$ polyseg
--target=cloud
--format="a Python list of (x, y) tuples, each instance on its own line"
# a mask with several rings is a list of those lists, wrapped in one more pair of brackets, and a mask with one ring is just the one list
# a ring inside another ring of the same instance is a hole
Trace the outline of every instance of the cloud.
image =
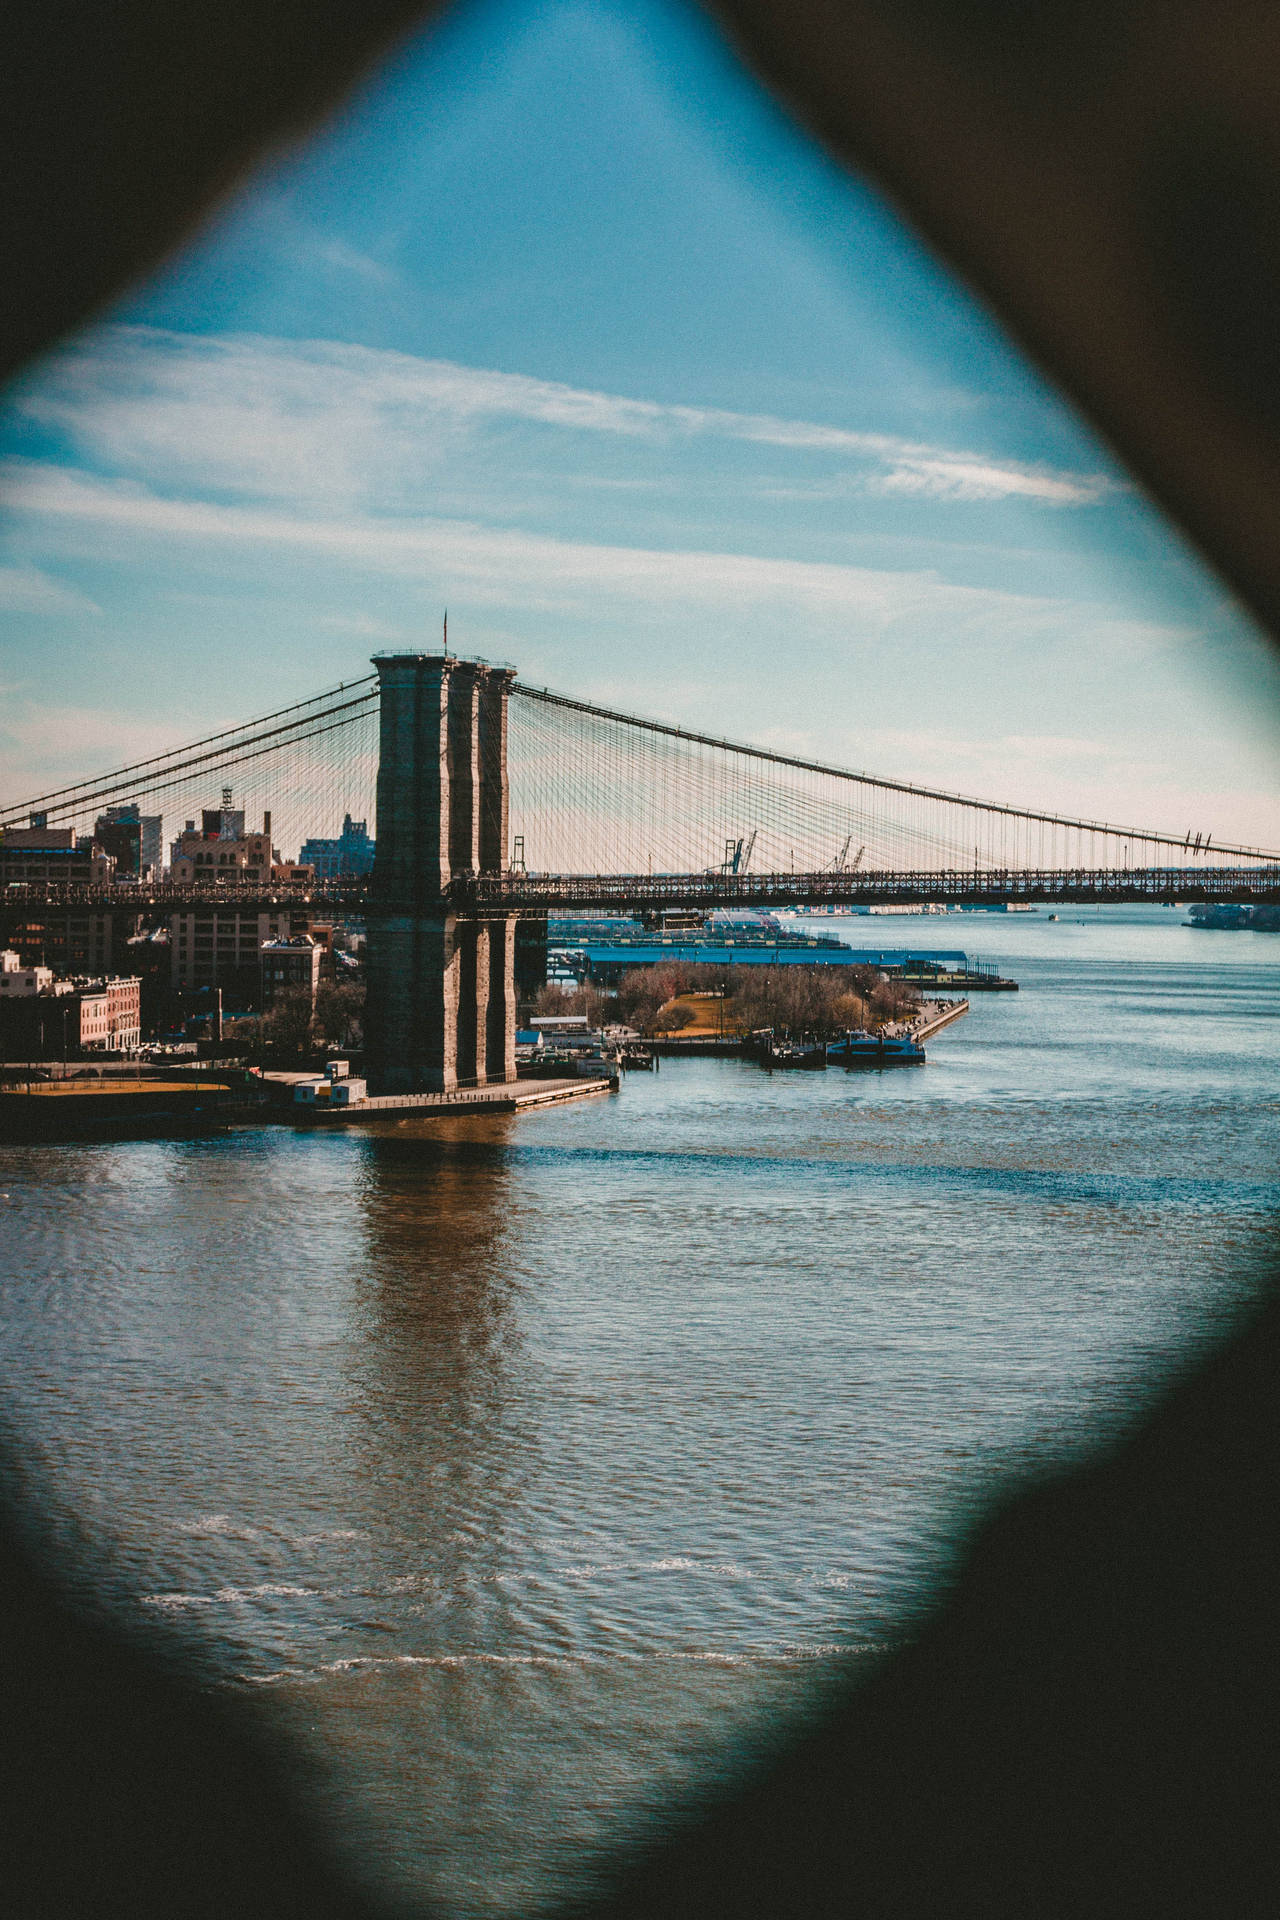
[(477, 433), (531, 427), (558, 434), (638, 441), (674, 452), (697, 443), (734, 442), (822, 460), (825, 477), (833, 458), (875, 490), (956, 502), (1018, 499), (1052, 509), (1093, 505), (1116, 487), (1108, 475), (1067, 472), (813, 422), (637, 399), (511, 373), (333, 342), (281, 340), (258, 336), (192, 336), (142, 327), (117, 327), (63, 354), (15, 397), (16, 410), (30, 421), (63, 434), (77, 454), (162, 484), (304, 501), (322, 499), (394, 508), (421, 502), (424, 486), (449, 470), (450, 455)]
[(392, 269), (368, 255), (333, 237), (326, 237), (316, 243), (312, 250), (314, 257), (337, 272), (365, 280), (381, 287), (397, 284), (398, 277)]
[(403, 641), (408, 637), (402, 627), (378, 620), (366, 614), (357, 612), (350, 614), (326, 614), (316, 616), (314, 624), (323, 630), (372, 641)]
[(946, 622), (950, 633), (1013, 625), (1024, 637), (1083, 610), (1055, 600), (948, 582), (927, 571), (884, 570), (719, 551), (656, 549), (581, 542), (433, 517), (303, 516), (272, 506), (245, 506), (159, 496), (134, 482), (98, 479), (47, 464), (11, 462), (0, 477), (8, 511), (130, 537), (303, 552), (380, 575), (421, 579), (428, 569), (442, 587), (505, 605), (581, 606), (598, 594), (648, 607), (677, 604), (742, 612), (772, 606), (789, 619), (799, 612), (882, 632), (897, 621), (921, 617)]
[(69, 615), (100, 615), (101, 609), (87, 596), (31, 567), (0, 567), (0, 611), (52, 616)]
[(7, 808), (21, 804), (31, 795), (67, 779), (79, 779), (96, 770), (109, 770), (165, 750), (173, 745), (173, 720), (168, 713), (147, 719), (101, 705), (84, 706), (36, 700), (16, 689), (8, 689), (0, 736), (0, 806)]
[(1091, 504), (1100, 498), (1107, 485), (1101, 478), (1057, 474), (1029, 467), (1017, 467), (960, 455), (917, 453), (903, 450), (890, 465), (890, 469), (877, 483), (881, 491), (920, 495), (942, 500), (987, 501), (1022, 497), (1042, 505), (1065, 507)]
[(1154, 743), (1152, 752), (1132, 751), (1112, 740), (1005, 732), (986, 739), (936, 728), (909, 729), (877, 728), (866, 733), (863, 744), (868, 765), (893, 767), (895, 776), (967, 795), (998, 797), (1003, 802), (1088, 820), (1102, 817), (1166, 831), (1178, 838), (1187, 830), (1212, 830), (1216, 838), (1273, 847), (1280, 843), (1280, 802), (1274, 794), (1216, 779), (1208, 767), (1182, 767), (1172, 772), (1165, 742)]

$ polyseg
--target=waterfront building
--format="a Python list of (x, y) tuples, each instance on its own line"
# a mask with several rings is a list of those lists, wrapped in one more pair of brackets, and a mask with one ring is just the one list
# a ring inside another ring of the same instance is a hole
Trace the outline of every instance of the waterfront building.
[(560, 950), (552, 949), (553, 966), (547, 978), (568, 985), (585, 978), (608, 990), (617, 987), (627, 971), (671, 962), (728, 968), (822, 966), (870, 968), (887, 975), (911, 979), (962, 978), (975, 984), (996, 976), (993, 967), (954, 949), (856, 949), (834, 940), (798, 936), (773, 939), (744, 937), (735, 941), (642, 936), (634, 940), (592, 941)]
[(95, 980), (50, 978), (49, 986), (30, 994), (0, 995), (0, 1056), (10, 1060), (52, 1058), (85, 1052), (133, 1052), (141, 1043), (140, 982), (135, 978), (114, 976)]
[(312, 867), (316, 878), (323, 880), (347, 877), (364, 877), (372, 873), (376, 843), (369, 837), (366, 820), (353, 821), (350, 814), (345, 814), (341, 834), (335, 838), (310, 838), (303, 843), (299, 857), (301, 863)]
[(88, 984), (77, 983), (71, 998), (77, 1003), (79, 1012), (79, 1047), (83, 1051), (131, 1052), (137, 1049), (141, 1041), (140, 982), (137, 978), (116, 976)]

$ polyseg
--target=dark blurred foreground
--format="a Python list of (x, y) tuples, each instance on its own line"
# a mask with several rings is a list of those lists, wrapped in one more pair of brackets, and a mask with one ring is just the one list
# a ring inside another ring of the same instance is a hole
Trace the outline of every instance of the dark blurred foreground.
[[(647, 1859), (623, 1862), (595, 1920), (700, 1920), (759, 1915), (1217, 1915), (1280, 1911), (1276, 1831), (1280, 1666), (1274, 1593), (1280, 1444), (1275, 1385), (1280, 1369), (1280, 1307), (1272, 1304), (1234, 1345), (1176, 1389), (1109, 1460), (1014, 1500), (981, 1531), (956, 1589), (912, 1647), (888, 1660), (869, 1684), (829, 1698), (829, 1717), (726, 1803), (657, 1838)], [(3, 1726), (6, 1837), (0, 1879), (12, 1915), (87, 1915), (118, 1908), (135, 1916), (372, 1915), (384, 1910), (339, 1867), (286, 1790), (288, 1763), (233, 1706), (186, 1683), (173, 1659), (82, 1613), (24, 1554), (11, 1525), (5, 1546), (2, 1633), (10, 1680)]]
[[(1278, 1912), (1276, 1559), (1280, 1310), (1272, 1306), (1229, 1350), (1180, 1386), (1112, 1459), (1012, 1503), (979, 1537), (958, 1587), (927, 1630), (762, 1779), (620, 1874), (601, 1915), (1044, 1914), (1225, 1914)], [(1262, 619), (1280, 617), (1280, 313), (1280, 13), (1252, 3), (947, 0), (718, 0), (717, 13), (770, 81), (840, 156), (872, 169), (1078, 401)], [(0, 320), (0, 372), (7, 375), (88, 317), (169, 247), (263, 147), (327, 108), (389, 39), (431, 10), (402, 0), (225, 0), (216, 8), (15, 0), (0, 23), (0, 219), (8, 296)], [(242, 1714), (197, 1692), (162, 1654), (77, 1611), (52, 1575), (35, 1569), (11, 1524), (3, 1550), (4, 1810), (0, 1887), (12, 1915), (371, 1915), (373, 1900), (346, 1880), (280, 1784), (291, 1762), (262, 1743)]]

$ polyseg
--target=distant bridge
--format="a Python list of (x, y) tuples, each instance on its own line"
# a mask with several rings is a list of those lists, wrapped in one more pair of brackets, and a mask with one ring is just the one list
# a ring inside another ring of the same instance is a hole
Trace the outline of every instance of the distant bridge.
[(7, 887), (0, 908), (5, 924), (46, 913), (174, 914), (202, 906), (362, 914), (369, 924), (367, 1042), (371, 1076), (389, 1089), (435, 1088), (514, 1076), (514, 931), (518, 918), (563, 911), (871, 905), (1280, 900), (1280, 853), (1220, 842), (1203, 831), (1166, 832), (1067, 817), (858, 772), (653, 721), (519, 683), (512, 668), (437, 653), (379, 656), (373, 675), (150, 759), (0, 810), (0, 831), (27, 826), (31, 816), (87, 834), (103, 810), (131, 802), (144, 812), (194, 818), (228, 788), (247, 815), (270, 812), (274, 837), (287, 845), (334, 832), (346, 812), (371, 822), (378, 847), (371, 879), (241, 883), (23, 884)]

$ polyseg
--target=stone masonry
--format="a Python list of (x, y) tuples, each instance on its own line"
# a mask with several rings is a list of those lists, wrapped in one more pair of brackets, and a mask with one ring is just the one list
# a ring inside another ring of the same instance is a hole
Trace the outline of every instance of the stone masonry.
[(373, 662), (380, 680), (380, 742), (376, 851), (368, 926), (366, 1056), (370, 1090), (380, 1093), (441, 1092), (515, 1080), (515, 919), (461, 920), (451, 909), (446, 890), (455, 874), (500, 871), (505, 864), (508, 827), (507, 701), (511, 672), (440, 654), (377, 656)]

